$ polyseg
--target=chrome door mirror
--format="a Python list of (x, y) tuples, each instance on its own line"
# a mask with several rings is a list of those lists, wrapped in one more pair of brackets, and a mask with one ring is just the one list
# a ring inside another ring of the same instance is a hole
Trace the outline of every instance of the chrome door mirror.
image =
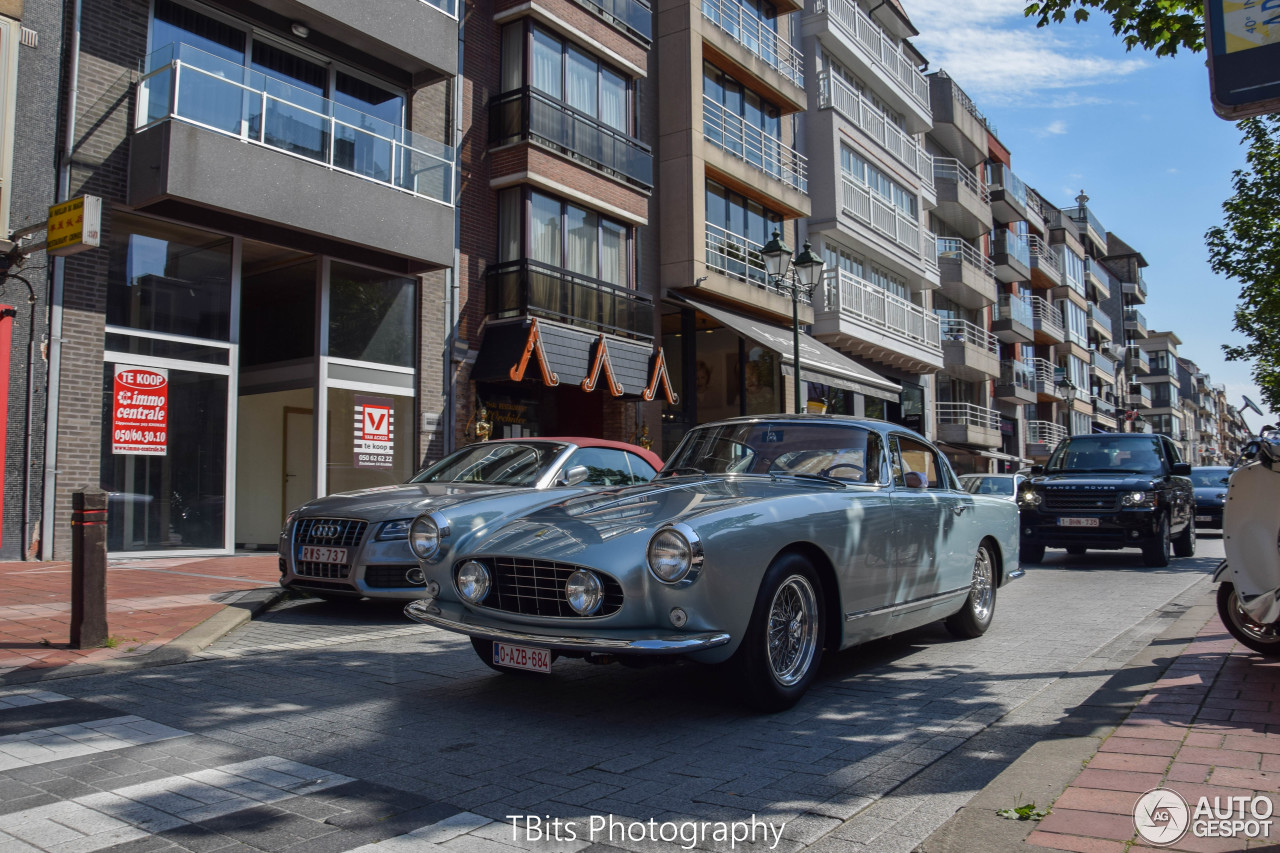
[(567, 469), (561, 472), (557, 479), (557, 485), (564, 486), (571, 486), (579, 484), (586, 480), (590, 473), (587, 466), (579, 465)]

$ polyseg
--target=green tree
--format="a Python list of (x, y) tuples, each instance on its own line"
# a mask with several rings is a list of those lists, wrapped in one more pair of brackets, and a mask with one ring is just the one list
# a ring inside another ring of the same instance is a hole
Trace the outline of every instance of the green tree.
[(1204, 49), (1204, 4), (1195, 0), (1036, 0), (1025, 7), (1025, 16), (1036, 18), (1037, 27), (1064, 22), (1069, 15), (1078, 23), (1088, 20), (1092, 11), (1096, 10), (1111, 16), (1113, 33), (1122, 38), (1128, 50), (1139, 47), (1154, 51), (1157, 56), (1174, 56), (1180, 48), (1196, 53)]

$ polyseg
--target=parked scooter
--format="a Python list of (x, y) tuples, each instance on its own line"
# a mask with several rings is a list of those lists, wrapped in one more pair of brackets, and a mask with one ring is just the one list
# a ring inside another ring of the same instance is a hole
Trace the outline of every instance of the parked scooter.
[(1214, 580), (1221, 581), (1217, 595), (1217, 606), (1222, 623), (1236, 640), (1263, 655), (1280, 658), (1280, 503), (1280, 429), (1265, 426), (1259, 436), (1245, 447), (1239, 467), (1230, 475), (1223, 524), (1225, 559), (1215, 571)]

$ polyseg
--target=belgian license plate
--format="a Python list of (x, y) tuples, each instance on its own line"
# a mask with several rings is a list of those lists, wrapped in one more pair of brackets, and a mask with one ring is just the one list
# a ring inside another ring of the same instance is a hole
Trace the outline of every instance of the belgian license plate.
[(511, 645), (503, 643), (493, 642), (493, 661), (495, 665), (545, 673), (549, 673), (551, 668), (551, 655), (550, 651), (543, 649)]
[(1099, 527), (1099, 520), (1096, 518), (1085, 517), (1083, 518), (1059, 518), (1057, 522), (1059, 526), (1068, 527)]
[(1199, 522), (1200, 521), (1208, 522), (1213, 520), (1213, 517), (1210, 515), (1196, 515), (1195, 520)]
[(344, 564), (348, 562), (348, 550), (344, 548), (337, 548), (322, 546), (301, 546), (299, 552), (299, 561), (337, 564)]

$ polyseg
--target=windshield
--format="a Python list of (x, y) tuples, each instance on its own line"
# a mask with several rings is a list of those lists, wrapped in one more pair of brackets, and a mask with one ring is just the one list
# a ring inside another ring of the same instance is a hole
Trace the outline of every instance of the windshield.
[(963, 487), (968, 493), (1010, 496), (1014, 494), (1014, 482), (1012, 477), (993, 477), (967, 476), (961, 478)]
[(512, 486), (534, 486), (563, 449), (563, 445), (547, 442), (503, 442), (475, 444), (458, 451), (415, 475), (409, 482), (415, 483), (463, 482), (472, 483), (488, 483)]
[(1061, 471), (1107, 473), (1126, 473), (1158, 475), (1163, 473), (1163, 466), (1159, 448), (1159, 439), (1155, 436), (1118, 440), (1112, 436), (1074, 436), (1058, 446), (1046, 466), (1047, 471)]
[(1205, 468), (1193, 468), (1191, 476), (1194, 487), (1203, 487), (1226, 486), (1231, 469), (1224, 467), (1207, 467)]
[(758, 422), (725, 424), (695, 429), (687, 434), (664, 467), (661, 476), (704, 473), (782, 474), (823, 476), (856, 483), (876, 483), (881, 481), (882, 446), (879, 435), (854, 425), (837, 423)]

